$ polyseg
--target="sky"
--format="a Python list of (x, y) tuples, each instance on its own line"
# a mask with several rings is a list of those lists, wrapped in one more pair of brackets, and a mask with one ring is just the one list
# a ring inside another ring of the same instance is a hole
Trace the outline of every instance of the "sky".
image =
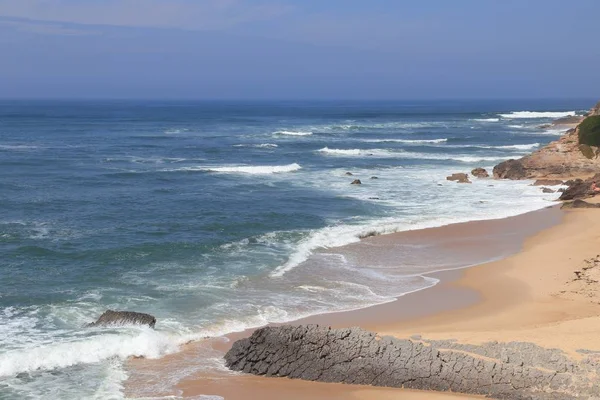
[(600, 23), (600, 0), (375, 0), (0, 0), (0, 98), (128, 98), (151, 99), (380, 99), (495, 98), (598, 98), (600, 86)]

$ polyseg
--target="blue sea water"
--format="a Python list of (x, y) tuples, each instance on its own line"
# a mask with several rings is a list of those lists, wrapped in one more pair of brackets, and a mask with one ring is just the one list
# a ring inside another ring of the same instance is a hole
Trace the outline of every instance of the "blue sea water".
[[(472, 220), (505, 217), (545, 207), (557, 198), (525, 183), (476, 180), (469, 186), (446, 181), (446, 175), (522, 156), (558, 137), (565, 129), (542, 126), (556, 118), (582, 112), (592, 103), (585, 100), (541, 101), (502, 101), (328, 102), (280, 102), (0, 101), (0, 399), (121, 399), (127, 374), (122, 362), (129, 356), (156, 358), (178, 351), (180, 344), (271, 322), (282, 322), (317, 313), (366, 307), (436, 283), (422, 274), (436, 269), (459, 266), (453, 261), (411, 255), (410, 247), (393, 272), (366, 265), (354, 265), (334, 250), (366, 236)], [(159, 320), (155, 331), (138, 327), (82, 328), (108, 308), (152, 313)], [(362, 185), (349, 185), (353, 179), (361, 179)]]

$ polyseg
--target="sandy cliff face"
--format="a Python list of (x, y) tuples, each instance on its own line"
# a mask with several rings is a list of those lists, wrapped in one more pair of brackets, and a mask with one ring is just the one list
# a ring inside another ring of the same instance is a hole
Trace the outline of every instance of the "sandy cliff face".
[[(493, 171), (495, 178), (506, 179), (564, 178), (587, 176), (600, 172), (600, 148), (592, 146), (580, 146), (578, 142), (578, 127), (568, 131), (564, 136), (527, 156), (517, 160), (511, 160), (498, 164)], [(600, 102), (589, 111), (588, 116), (595, 116), (600, 115)]]

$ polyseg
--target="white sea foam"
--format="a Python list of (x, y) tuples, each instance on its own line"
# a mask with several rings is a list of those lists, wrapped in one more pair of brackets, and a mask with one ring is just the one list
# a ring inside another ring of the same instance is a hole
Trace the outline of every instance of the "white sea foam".
[(496, 147), (491, 146), (490, 148), (506, 149), (523, 150), (531, 150), (536, 148), (540, 146), (540, 143), (534, 143), (530, 144), (513, 145), (495, 146)]
[(317, 151), (320, 153), (328, 156), (349, 157), (369, 157), (392, 158), (414, 159), (431, 160), (439, 160), (456, 161), (468, 163), (474, 162), (503, 160), (508, 157), (496, 156), (486, 156), (455, 154), (440, 154), (430, 153), (410, 152), (402, 150), (374, 149), (332, 149), (326, 147)]
[(157, 358), (166, 354), (176, 352), (185, 339), (181, 337), (177, 338), (149, 329), (140, 329), (136, 332), (125, 334), (102, 334), (92, 338), (68, 342), (45, 344), (5, 352), (0, 354), (0, 376), (9, 376), (24, 372), (29, 372), (39, 370), (49, 370), (68, 367), (73, 365), (95, 363), (114, 357), (125, 359), (131, 356), (139, 356), (149, 358)]
[(484, 122), (498, 122), (501, 120), (498, 118), (481, 118), (479, 119), (473, 119), (473, 121)]
[[(394, 207), (409, 213), (411, 217), (393, 217), (381, 219), (361, 221), (353, 224), (334, 225), (306, 232), (303, 239), (297, 242), (287, 260), (270, 273), (271, 278), (281, 277), (305, 261), (318, 249), (328, 249), (358, 242), (364, 237), (386, 234), (395, 232), (433, 227), (471, 220), (502, 218), (546, 207), (557, 195), (542, 195), (538, 188), (529, 186), (529, 182), (496, 182), (492, 188), (485, 181), (474, 181), (472, 185), (458, 185), (449, 183), (442, 178), (447, 173), (451, 173), (454, 169), (443, 170), (437, 169), (430, 171), (431, 175), (426, 171), (414, 171), (403, 168), (381, 171), (375, 174), (384, 180), (385, 176), (394, 181), (400, 176), (410, 183), (414, 179), (416, 186), (432, 186), (443, 185), (446, 198), (450, 197), (463, 203), (461, 210), (470, 210), (468, 215), (456, 210), (456, 205), (451, 205), (453, 212), (444, 212), (444, 202), (440, 198), (439, 205), (422, 209), (420, 205), (397, 196), (397, 191), (387, 185), (378, 185), (381, 180), (362, 187), (358, 191), (346, 181), (329, 185), (331, 189), (345, 193), (353, 198), (366, 199), (372, 196), (377, 196), (390, 207)], [(374, 174), (372, 170), (353, 170), (354, 176), (366, 176)], [(481, 157), (466, 157), (462, 158), (464, 162), (480, 161)], [(320, 290), (310, 285), (299, 289), (316, 292)], [(435, 213), (431, 214), (431, 209), (436, 209)]]
[(501, 145), (497, 146), (489, 145), (449, 145), (444, 147), (451, 148), (468, 148), (498, 150), (531, 150), (540, 146), (540, 143), (531, 143), (533, 144), (509, 145)]
[(274, 132), (274, 134), (292, 136), (309, 136), (313, 134), (313, 132), (309, 131), (293, 131), (281, 130), (283, 131), (278, 131)]
[(287, 165), (271, 166), (226, 166), (204, 167), (188, 167), (177, 169), (177, 171), (200, 171), (222, 173), (246, 174), (259, 175), (292, 172), (300, 170), (302, 167), (296, 163)]
[(317, 151), (325, 154), (334, 155), (351, 156), (366, 155), (367, 150), (355, 149), (330, 149), (326, 147), (319, 150)]
[(518, 111), (505, 114), (499, 114), (501, 118), (510, 119), (530, 119), (551, 118), (553, 119), (576, 115), (576, 111), (556, 112), (545, 112), (523, 111)]
[(23, 151), (36, 149), (39, 147), (32, 145), (1, 145), (0, 143), (0, 150), (8, 150)]
[(173, 128), (171, 129), (167, 129), (163, 132), (166, 134), (177, 134), (190, 131), (186, 128), (179, 128), (181, 129)]
[(447, 142), (449, 140), (446, 138), (441, 138), (437, 139), (367, 139), (361, 140), (365, 142), (378, 143), (388, 143), (386, 142), (394, 143), (417, 144), (434, 144)]
[(253, 148), (277, 148), (278, 146), (277, 144), (265, 143), (261, 144), (237, 144), (232, 146), (234, 147)]

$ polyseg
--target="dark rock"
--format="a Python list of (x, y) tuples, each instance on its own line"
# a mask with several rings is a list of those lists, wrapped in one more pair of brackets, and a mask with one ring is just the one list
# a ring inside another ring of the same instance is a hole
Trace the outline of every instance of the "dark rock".
[(346, 172), (345, 175), (349, 176), (353, 176), (354, 175), (350, 172)]
[(533, 184), (533, 186), (551, 186), (562, 185), (563, 183), (563, 181), (561, 180), (545, 179), (537, 179)]
[(591, 186), (594, 181), (600, 184), (600, 172), (594, 176), (584, 181), (583, 179), (570, 180), (566, 182), (569, 186), (563, 193), (559, 199), (562, 200), (571, 200), (585, 198), (597, 194), (591, 191)]
[(558, 349), (546, 349), (530, 343), (517, 342), (505, 343), (492, 342), (479, 345), (462, 344), (449, 340), (413, 340), (379, 336), (359, 328), (335, 329), (314, 325), (288, 326), (258, 328), (250, 337), (235, 342), (225, 357), (226, 364), (231, 370), (271, 377), (285, 377), (304, 380), (393, 387), (424, 390), (449, 391), (487, 396), (498, 399), (531, 400), (590, 398), (600, 392), (600, 363), (593, 355), (576, 362)]
[(369, 179), (380, 179), (376, 176), (373, 176)]
[(542, 190), (543, 193), (555, 193), (556, 191), (546, 187), (543, 187)]
[(134, 325), (146, 325), (153, 329), (156, 323), (156, 318), (153, 316), (148, 314), (136, 312), (108, 310), (101, 315), (96, 322), (88, 324), (87, 327), (104, 326), (111, 326)]
[(600, 204), (597, 204), (589, 203), (583, 200), (577, 199), (576, 200), (569, 202), (565, 202), (561, 207), (561, 209), (567, 209), (586, 208), (600, 208)]
[(510, 159), (501, 163), (497, 165), (493, 168), (493, 174), (494, 178), (501, 179), (507, 179), (516, 180), (525, 178), (527, 176), (527, 172), (522, 164), (519, 160)]
[(378, 197), (370, 197), (367, 199), (376, 200), (380, 200), (380, 198)]
[(355, 179), (355, 180), (351, 182), (351, 184), (356, 185), (361, 185), (362, 183), (359, 179)]
[(449, 181), (455, 181), (458, 183), (471, 183), (469, 179), (468, 180), (468, 175), (464, 173), (455, 173), (445, 178)]
[(471, 171), (471, 173), (472, 175), (478, 178), (488, 178), (489, 176), (489, 174), (486, 169), (482, 168), (476, 168)]

